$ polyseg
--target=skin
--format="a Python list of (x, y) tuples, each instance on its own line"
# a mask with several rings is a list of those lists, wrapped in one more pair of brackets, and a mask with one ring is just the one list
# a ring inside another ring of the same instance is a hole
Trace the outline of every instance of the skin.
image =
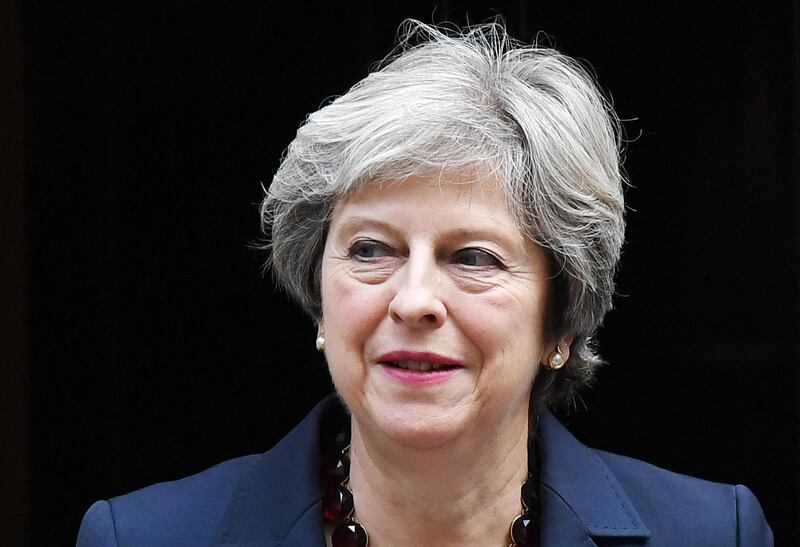
[[(540, 364), (555, 348), (546, 331), (545, 317), (550, 284), (547, 256), (543, 250), (520, 233), (506, 205), (504, 193), (494, 180), (464, 183), (457, 172), (435, 178), (417, 177), (401, 182), (368, 185), (335, 206), (322, 263), (323, 330), (326, 338), (326, 357), (336, 389), (352, 412), (351, 481), (358, 519), (370, 533), (370, 545), (377, 547), (400, 545), (508, 545), (508, 526), (520, 511), (519, 488), (526, 476), (529, 389)], [(442, 383), (420, 386), (401, 382), (388, 373), (380, 357), (397, 350), (433, 352), (461, 365)]]

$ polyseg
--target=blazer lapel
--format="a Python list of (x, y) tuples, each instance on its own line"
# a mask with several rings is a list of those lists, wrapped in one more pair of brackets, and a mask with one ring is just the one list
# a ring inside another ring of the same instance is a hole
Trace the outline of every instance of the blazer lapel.
[(319, 471), (319, 437), (320, 423), (329, 406), (339, 404), (333, 395), (320, 402), (304, 420), (273, 448), (260, 457), (248, 475), (240, 482), (223, 519), (215, 545), (230, 547), (325, 547), (322, 514), (320, 503), (322, 492), (317, 479)]
[[(593, 451), (579, 442), (548, 412), (541, 417), (539, 432), (540, 472), (540, 494), (542, 505), (542, 546), (578, 545), (595, 545), (594, 538), (604, 538), (603, 545), (617, 545), (623, 542), (640, 543), (647, 539), (650, 534), (626, 493), (605, 464)], [(618, 542), (611, 542), (611, 538), (618, 538)]]

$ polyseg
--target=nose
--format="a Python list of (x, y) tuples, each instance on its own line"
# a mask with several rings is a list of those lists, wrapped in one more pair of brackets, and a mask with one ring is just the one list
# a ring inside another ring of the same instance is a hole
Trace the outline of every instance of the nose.
[(389, 314), (394, 322), (403, 324), (411, 328), (439, 328), (444, 322), (447, 315), (447, 310), (442, 298), (441, 276), (435, 258), (431, 256), (411, 255), (407, 261), (400, 273), (397, 290), (389, 305)]

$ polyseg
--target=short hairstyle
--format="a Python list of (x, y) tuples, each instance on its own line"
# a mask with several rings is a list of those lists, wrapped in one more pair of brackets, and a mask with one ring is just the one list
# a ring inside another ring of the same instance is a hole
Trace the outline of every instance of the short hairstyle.
[(550, 252), (553, 292), (548, 320), (554, 340), (569, 335), (574, 336), (568, 361), (558, 372), (542, 366), (533, 387), (532, 404), (541, 408), (573, 400), (578, 388), (590, 382), (601, 361), (591, 340), (613, 302), (614, 277), (624, 238), (624, 210), (619, 121), (588, 70), (573, 59), (553, 49), (515, 42), (499, 21), (454, 31), (410, 20), (401, 25), (399, 45), (394, 53), (349, 91), (307, 117), (288, 148), (261, 205), (262, 226), (271, 252), (270, 263), (278, 283), (317, 321), (321, 319), (321, 258), (333, 209), (338, 201), (364, 184), (469, 169), (490, 173), (504, 188), (509, 207), (522, 233)]

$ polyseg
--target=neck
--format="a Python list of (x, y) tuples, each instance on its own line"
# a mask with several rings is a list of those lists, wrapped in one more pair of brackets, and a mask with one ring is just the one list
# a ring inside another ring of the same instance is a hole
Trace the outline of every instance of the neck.
[(486, 546), (509, 546), (509, 524), (521, 512), (520, 488), (527, 476), (528, 421), (525, 415), (511, 420), (501, 430), (484, 435), (465, 435), (437, 448), (415, 448), (377, 440), (353, 420), (352, 426), (350, 484), (355, 499), (356, 519), (370, 532), (370, 546), (378, 547), (399, 545)]

